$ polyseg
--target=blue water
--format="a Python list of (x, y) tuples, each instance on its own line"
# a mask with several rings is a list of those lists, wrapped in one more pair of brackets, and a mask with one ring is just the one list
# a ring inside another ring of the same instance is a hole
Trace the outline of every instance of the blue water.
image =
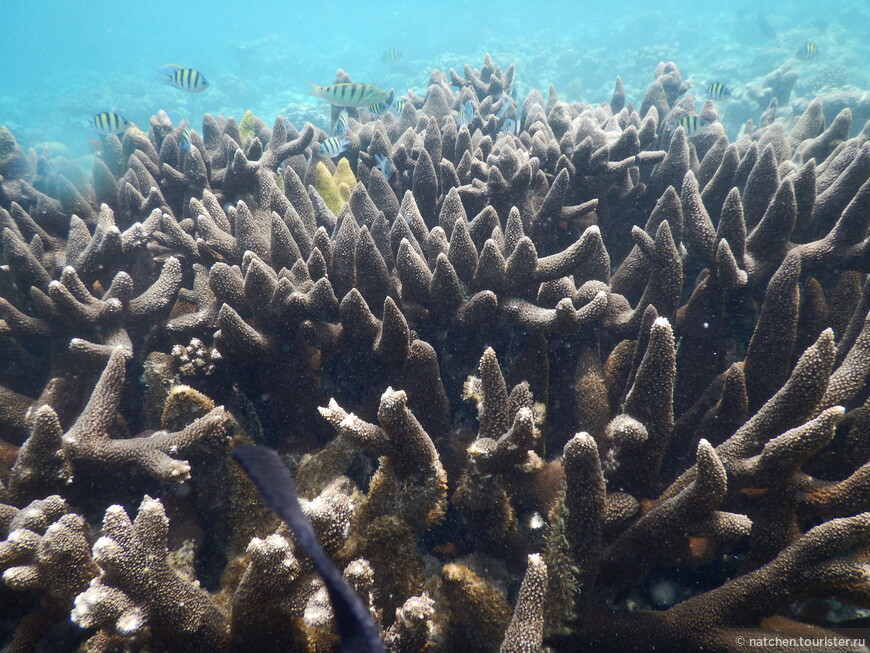
[[(74, 158), (89, 153), (89, 140), (99, 137), (86, 121), (95, 113), (114, 109), (144, 129), (158, 109), (175, 110), (198, 128), (203, 112), (241, 117), (248, 108), (269, 123), (280, 113), (326, 127), (328, 108), (305, 95), (308, 81), (328, 85), (340, 67), (356, 80), (423, 94), (430, 70), (480, 66), (487, 51), (501, 67), (515, 62), (520, 97), (535, 87), (545, 94), (552, 83), (564, 101), (596, 103), (608, 100), (617, 74), (622, 77), (629, 100), (638, 105), (659, 61), (674, 61), (695, 86), (694, 95), (700, 105), (706, 84), (721, 80), (736, 94), (719, 112), (729, 137), (735, 138), (746, 119), (757, 119), (763, 109), (747, 97), (746, 88), (788, 60), (807, 41), (818, 44), (821, 54), (810, 62), (791, 62), (801, 74), (790, 103), (781, 114), (787, 119), (816, 95), (835, 97), (826, 108), (830, 118), (840, 107), (845, 92), (855, 113), (852, 130), (860, 130), (870, 113), (870, 4), (865, 0), (846, 2), (667, 2), (573, 3), (542, 0), (535, 2), (335, 2), (229, 3), (155, 0), (147, 3), (0, 0), (0, 125), (8, 126), (24, 147), (59, 140)], [(212, 84), (203, 94), (190, 94), (163, 84), (154, 69), (171, 62), (199, 69)], [(386, 48), (399, 48), (406, 56), (399, 66), (380, 61)], [(776, 34), (764, 34), (758, 25), (760, 13)]]

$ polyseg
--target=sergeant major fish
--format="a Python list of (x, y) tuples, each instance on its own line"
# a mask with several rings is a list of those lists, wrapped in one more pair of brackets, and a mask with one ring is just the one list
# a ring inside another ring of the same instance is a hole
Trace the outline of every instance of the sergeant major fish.
[(389, 112), (393, 113), (400, 116), (406, 103), (406, 99), (399, 98), (390, 104), (383, 102), (373, 104), (368, 107), (368, 110), (372, 115), (379, 116)]
[(720, 82), (712, 82), (706, 88), (706, 94), (709, 99), (726, 100), (731, 97), (732, 94), (730, 89), (724, 84)]
[(363, 107), (387, 101), (391, 94), (374, 85), (362, 83), (339, 83), (324, 87), (309, 82), (311, 88), (308, 95), (320, 98), (336, 106), (351, 107)]
[(331, 137), (322, 142), (318, 150), (318, 155), (334, 158), (345, 152), (350, 144), (350, 141), (345, 137), (337, 137)]
[(502, 103), (500, 108), (496, 115), (497, 118), (503, 118), (507, 113), (511, 107), (517, 103), (507, 95), (503, 95), (501, 101)]
[(168, 64), (157, 70), (157, 72), (165, 76), (165, 81), (169, 84), (181, 90), (196, 93), (202, 92), (210, 86), (204, 75), (195, 69), (182, 67), (177, 64)]
[(474, 109), (470, 100), (464, 103), (460, 108), (459, 114), (457, 120), (457, 126), (460, 127), (470, 125), (474, 117)]
[(115, 112), (101, 112), (93, 116), (90, 121), (93, 126), (104, 135), (118, 134), (120, 136), (126, 131), (130, 124), (123, 116)]
[(681, 127), (684, 129), (686, 136), (691, 137), (703, 131), (709, 124), (701, 118), (695, 115), (685, 115), (678, 120), (669, 122), (666, 127), (672, 132), (678, 128), (676, 127)]
[(349, 119), (347, 110), (342, 110), (337, 118), (335, 123), (333, 127), (332, 133), (339, 136), (346, 133)]
[(390, 64), (394, 64), (401, 63), (404, 59), (404, 54), (402, 51), (395, 48), (390, 48), (385, 51), (382, 57), (383, 61)]
[(385, 102), (381, 102), (370, 105), (368, 108), (369, 113), (375, 116), (379, 116), (384, 114), (391, 109)]
[(799, 48), (795, 55), (799, 59), (805, 61), (809, 60), (813, 58), (818, 54), (819, 50), (816, 44), (809, 42)]
[(181, 153), (185, 154), (189, 152), (191, 148), (191, 135), (189, 127), (187, 122), (185, 119), (181, 132), (179, 142), (179, 148)]

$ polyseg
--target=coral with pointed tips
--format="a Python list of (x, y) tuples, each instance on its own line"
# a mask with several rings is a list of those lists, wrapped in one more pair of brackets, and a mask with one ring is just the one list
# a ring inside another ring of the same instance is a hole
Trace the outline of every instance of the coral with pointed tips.
[[(112, 507), (95, 551), (104, 573), (73, 614), (107, 624), (89, 639), (92, 650), (274, 648), (334, 650), (336, 615), (304, 556), (298, 558), (227, 456), (230, 446), (253, 439), (277, 446), (296, 476), (304, 507), (326, 549), (371, 609), (391, 650), (505, 649), (718, 650), (738, 631), (781, 628), (788, 614), (819, 635), (867, 601), (861, 559), (870, 493), (868, 370), (870, 148), (867, 128), (849, 137), (857, 111), (813, 101), (792, 121), (785, 98), (795, 85), (795, 71), (785, 66), (745, 93), (763, 112), (732, 142), (723, 132), (732, 114), (707, 101), (697, 113), (709, 125), (695, 134), (674, 125), (694, 112), (688, 83), (673, 62), (660, 62), (637, 111), (623, 98), (633, 82), (619, 78), (608, 103), (566, 103), (553, 88), (516, 97), (513, 65), (502, 69), (488, 56), (481, 67), (430, 74), (424, 95), (409, 92), (400, 115), (352, 112), (347, 128), (352, 149), (335, 167), (316, 156), (315, 126), (207, 115), (188, 142), (164, 112), (148, 128), (106, 138), (90, 177), (56, 153), (15, 151), (0, 181), (0, 357), (0, 502), (0, 528), (14, 532), (11, 576), (29, 605), (0, 600), (17, 651), (48, 646), (44, 629), (65, 616), (52, 578), (49, 527), (80, 551), (89, 531), (54, 492), (86, 516), (149, 494), (172, 506), (174, 541), (187, 540), (197, 559), (183, 580), (165, 571), (166, 545), (148, 539), (146, 524), (166, 535), (154, 501), (146, 500), (139, 529)], [(111, 562), (141, 552), (160, 572), (146, 591)], [(174, 612), (160, 602), (171, 593), (190, 595), (194, 610)], [(469, 102), (475, 113), (469, 125), (456, 118)], [(508, 601), (520, 587), (512, 627)], [(222, 615), (203, 588), (234, 613)], [(814, 610), (793, 609), (803, 598), (812, 598)], [(68, 571), (87, 570), (87, 555)]]
[(103, 525), (103, 535), (94, 543), (93, 555), (102, 572), (86, 590), (76, 597), (72, 620), (85, 628), (102, 628), (127, 636), (143, 636), (148, 630), (159, 641), (178, 651), (225, 651), (229, 645), (229, 630), (224, 616), (204, 590), (182, 576), (168, 565), (166, 560), (167, 550), (168, 522), (161, 502), (146, 496), (133, 523), (121, 506), (112, 506), (106, 512)]
[(23, 445), (10, 475), (10, 493), (19, 500), (44, 492), (44, 486), (62, 488), (74, 481), (77, 469), (88, 470), (102, 466), (124, 468), (165, 481), (182, 482), (190, 477), (190, 463), (174, 457), (191, 450), (201, 443), (211, 441), (221, 447), (227, 444), (227, 417), (223, 408), (217, 408), (177, 432), (157, 432), (143, 438), (114, 438), (110, 435), (115, 429), (115, 412), (120, 401), (125, 377), (125, 354), (122, 348), (115, 348), (85, 408), (70, 429), (64, 432), (56, 414), (50, 406), (42, 406), (34, 414), (32, 432)]
[(534, 653), (540, 650), (543, 636), (544, 614), (544, 599), (547, 589), (547, 567), (542, 557), (538, 554), (531, 554), (528, 558), (528, 567), (520, 588), (513, 617), (507, 629), (499, 653)]

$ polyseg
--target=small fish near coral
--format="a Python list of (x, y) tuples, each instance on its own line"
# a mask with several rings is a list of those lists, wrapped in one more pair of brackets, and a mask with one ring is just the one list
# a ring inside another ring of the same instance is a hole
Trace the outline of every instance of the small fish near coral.
[(182, 67), (177, 64), (167, 64), (156, 71), (164, 76), (164, 81), (170, 85), (181, 90), (193, 93), (198, 93), (202, 92), (208, 88), (209, 84), (204, 75), (197, 70), (187, 67)]
[(361, 83), (340, 83), (323, 87), (309, 82), (310, 88), (308, 95), (322, 99), (336, 106), (361, 108), (381, 102), (392, 101), (392, 91), (387, 92), (380, 88), (371, 84)]
[(341, 136), (346, 133), (349, 119), (347, 110), (342, 110), (336, 120), (332, 130), (333, 135)]
[(382, 61), (389, 64), (397, 64), (403, 62), (405, 58), (404, 52), (398, 49), (394, 48), (390, 48), (385, 51), (382, 56)]
[(723, 83), (719, 82), (712, 82), (706, 88), (706, 94), (707, 98), (715, 100), (726, 100), (730, 98), (732, 94), (731, 90)]
[(373, 158), (375, 162), (374, 168), (379, 170), (388, 181), (393, 174), (394, 168), (389, 158), (379, 154), (375, 154)]
[(511, 108), (515, 108), (517, 106), (517, 102), (507, 95), (504, 95), (501, 100), (501, 107), (497, 113), (495, 114), (497, 118), (501, 118), (505, 116)]
[(345, 137), (336, 137), (327, 138), (320, 146), (317, 153), (322, 156), (327, 156), (331, 158), (334, 158), (345, 152), (350, 144), (350, 141)]
[(130, 124), (123, 116), (115, 112), (101, 112), (93, 116), (89, 121), (91, 125), (104, 135), (109, 135), (116, 134), (120, 136), (129, 128)]
[(695, 115), (686, 115), (677, 120), (666, 123), (666, 130), (673, 132), (679, 127), (682, 127), (688, 137), (694, 136), (700, 133), (706, 129), (708, 124), (705, 120)]
[(378, 102), (380, 103), (375, 103), (367, 107), (368, 111), (373, 116), (379, 116), (384, 114), (390, 111), (391, 106), (384, 102)]
[(795, 54), (795, 57), (803, 61), (811, 60), (819, 54), (819, 48), (815, 43), (809, 42), (800, 47)]
[(406, 103), (405, 99), (400, 98), (391, 103), (387, 102), (381, 102), (373, 104), (368, 107), (368, 111), (374, 116), (379, 116), (389, 112), (400, 116)]
[(172, 119), (177, 119), (180, 130), (178, 143), (180, 152), (184, 155), (190, 151), (192, 145), (191, 136), (191, 131), (189, 126), (189, 122), (185, 115), (180, 110), (169, 110), (165, 113)]
[(470, 125), (474, 118), (474, 108), (472, 102), (469, 100), (464, 103), (461, 107), (457, 119), (457, 127), (460, 127)]
[(191, 147), (191, 133), (187, 121), (185, 120), (182, 128), (179, 143), (179, 148), (182, 154), (185, 154), (189, 152)]

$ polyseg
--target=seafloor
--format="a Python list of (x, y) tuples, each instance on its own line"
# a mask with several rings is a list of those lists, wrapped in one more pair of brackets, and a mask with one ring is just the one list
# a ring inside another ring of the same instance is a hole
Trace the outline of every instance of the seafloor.
[(288, 465), (322, 545), (370, 610), (389, 652), (520, 651), (728, 651), (749, 635), (828, 637), (836, 627), (862, 625), (870, 602), (870, 395), (865, 382), (870, 366), (870, 123), (864, 106), (829, 108), (824, 97), (782, 114), (796, 80), (787, 68), (774, 71), (757, 90), (757, 116), (729, 139), (718, 117), (723, 104), (706, 101), (698, 113), (707, 126), (688, 134), (679, 121), (695, 112), (694, 92), (673, 63), (660, 63), (636, 107), (618, 78), (609, 101), (587, 105), (515, 90), (515, 67), (497, 68), (488, 56), (479, 69), (433, 73), (397, 116), (350, 109), (347, 151), (334, 161), (316, 154), (327, 133), (291, 114), (268, 126), (251, 112), (235, 118), (207, 114), (190, 136), (162, 110), (143, 129), (105, 138), (89, 172), (48, 148), (22, 150), (9, 130), (0, 130), (0, 538), (0, 636), (9, 651), (327, 652), (340, 650), (323, 581), (229, 456), (251, 441), (277, 448)]

